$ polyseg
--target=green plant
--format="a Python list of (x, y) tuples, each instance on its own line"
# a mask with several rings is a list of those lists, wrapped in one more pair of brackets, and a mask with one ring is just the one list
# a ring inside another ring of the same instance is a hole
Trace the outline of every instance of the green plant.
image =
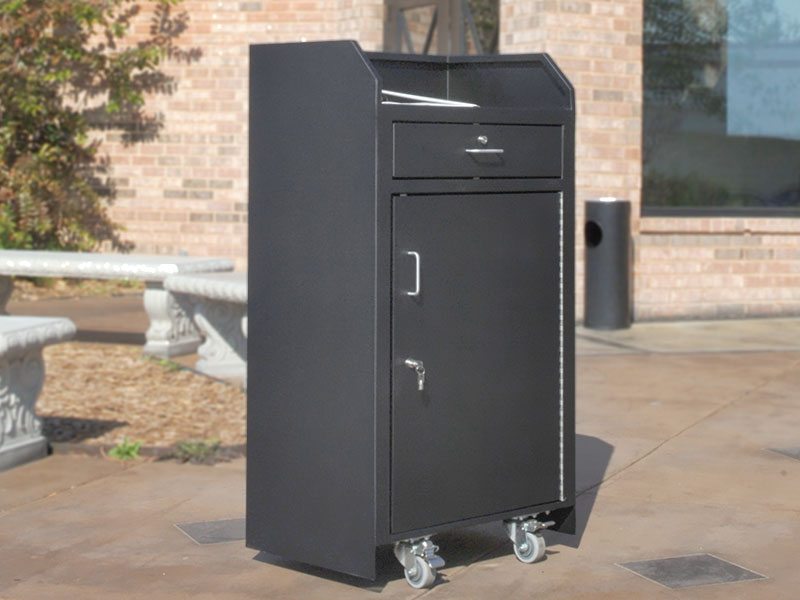
[(221, 451), (220, 441), (217, 437), (213, 439), (204, 441), (181, 441), (176, 443), (174, 451), (168, 454), (165, 458), (177, 460), (183, 463), (189, 462), (195, 464), (213, 464), (220, 460), (229, 460)]
[(32, 277), (30, 279), (34, 286), (42, 288), (51, 288), (55, 287), (56, 283), (56, 279), (52, 277)]
[(158, 365), (167, 371), (172, 372), (178, 371), (183, 369), (182, 365), (170, 360), (165, 358), (161, 359), (157, 357), (148, 356), (147, 359), (154, 361)]
[(0, 0), (0, 247), (90, 250), (105, 240), (121, 250), (127, 247), (107, 212), (107, 200), (113, 196), (113, 185), (100, 179), (108, 165), (97, 157), (99, 142), (89, 137), (93, 128), (117, 128), (128, 131), (128, 142), (142, 141), (152, 122), (142, 111), (146, 92), (167, 91), (171, 80), (157, 70), (161, 59), (173, 53), (172, 40), (185, 29), (186, 16), (172, 17), (170, 9), (181, 0), (157, 0), (149, 37), (137, 43), (124, 42), (139, 8), (133, 0)]
[(178, 363), (165, 358), (160, 358), (156, 356), (146, 355), (142, 355), (141, 358), (143, 360), (153, 362), (167, 371), (172, 372), (178, 371), (184, 369), (184, 367)]
[(109, 450), (108, 455), (119, 460), (139, 459), (139, 451), (142, 445), (141, 441), (130, 442), (127, 437), (124, 437), (123, 441), (119, 443), (113, 448)]
[(171, 361), (167, 359), (162, 359), (157, 363), (166, 370), (172, 372), (181, 370), (183, 367), (179, 364), (175, 362)]

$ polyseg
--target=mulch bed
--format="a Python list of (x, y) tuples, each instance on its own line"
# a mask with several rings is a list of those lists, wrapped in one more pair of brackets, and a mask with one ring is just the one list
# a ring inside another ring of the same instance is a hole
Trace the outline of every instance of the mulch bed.
[(91, 279), (28, 278), (26, 277), (15, 277), (11, 301), (27, 301), (44, 299), (92, 297), (144, 293), (145, 283), (141, 281), (131, 281)]
[[(55, 452), (77, 452), (102, 456), (122, 441), (141, 442), (139, 455), (145, 457), (162, 457), (172, 455), (179, 442), (198, 442), (213, 440), (220, 445), (216, 456), (222, 460), (243, 454), (246, 440), (246, 395), (238, 385), (213, 379), (171, 362), (142, 356), (140, 346), (76, 342), (47, 346), (44, 350), (46, 378), (35, 412), (42, 420), (43, 432)], [(144, 282), (132, 281), (15, 278), (12, 300), (31, 301), (48, 299), (109, 296), (144, 292)]]
[(46, 381), (35, 410), (43, 422), (43, 433), (55, 448), (68, 449), (65, 443), (105, 450), (125, 440), (142, 442), (142, 454), (153, 453), (182, 441), (200, 441), (218, 439), (222, 447), (242, 447), (246, 440), (246, 396), (239, 386), (206, 377), (172, 363), (143, 357), (139, 346), (71, 342), (49, 346), (45, 350)]

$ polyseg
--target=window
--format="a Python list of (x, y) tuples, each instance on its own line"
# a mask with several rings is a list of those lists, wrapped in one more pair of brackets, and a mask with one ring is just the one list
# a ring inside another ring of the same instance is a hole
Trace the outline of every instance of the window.
[(737, 213), (800, 214), (800, 0), (645, 0), (644, 47), (643, 173), (642, 214), (728, 214)]
[(498, 43), (499, 0), (386, 0), (386, 19), (384, 33), (385, 51), (423, 54), (497, 54)]

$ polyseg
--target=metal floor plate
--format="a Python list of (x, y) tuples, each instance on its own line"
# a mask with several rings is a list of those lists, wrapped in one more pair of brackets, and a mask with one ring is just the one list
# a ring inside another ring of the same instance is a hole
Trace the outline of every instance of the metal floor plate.
[(240, 541), (245, 539), (245, 518), (231, 519), (178, 524), (174, 525), (195, 542), (202, 545), (229, 542)]
[(766, 448), (769, 450), (795, 459), (800, 461), (800, 447), (783, 447), (779, 448)]
[(739, 582), (766, 578), (755, 572), (708, 554), (697, 554), (695, 555), (683, 556), (661, 559), (622, 563), (618, 565), (656, 583), (671, 589), (676, 589)]

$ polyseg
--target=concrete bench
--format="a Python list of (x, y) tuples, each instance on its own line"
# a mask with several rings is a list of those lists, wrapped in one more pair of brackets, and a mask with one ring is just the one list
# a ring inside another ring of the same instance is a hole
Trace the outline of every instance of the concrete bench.
[(44, 382), (45, 371), (42, 350), (44, 346), (68, 340), (75, 335), (76, 329), (71, 320), (63, 318), (15, 316), (0, 316), (0, 471), (45, 456), (47, 452), (47, 442), (42, 433), (41, 421), (35, 416), (35, 405)]
[(247, 272), (231, 272), (227, 273), (207, 273), (171, 275), (164, 282), (164, 287), (178, 298), (182, 305), (190, 306), (195, 323), (206, 341), (198, 348), (199, 359), (195, 366), (198, 371), (219, 378), (242, 378), (246, 386), (247, 336)]
[(147, 282), (144, 294), (144, 307), (150, 321), (146, 336), (145, 353), (167, 358), (194, 352), (202, 341), (196, 328), (184, 308), (163, 286), (164, 279), (173, 274), (187, 273), (233, 271), (233, 260), (220, 258), (204, 258), (112, 253), (85, 253), (52, 251), (0, 250), (0, 314), (6, 314), (6, 305), (13, 288), (13, 276), (52, 277), (90, 279), (140, 280)]

